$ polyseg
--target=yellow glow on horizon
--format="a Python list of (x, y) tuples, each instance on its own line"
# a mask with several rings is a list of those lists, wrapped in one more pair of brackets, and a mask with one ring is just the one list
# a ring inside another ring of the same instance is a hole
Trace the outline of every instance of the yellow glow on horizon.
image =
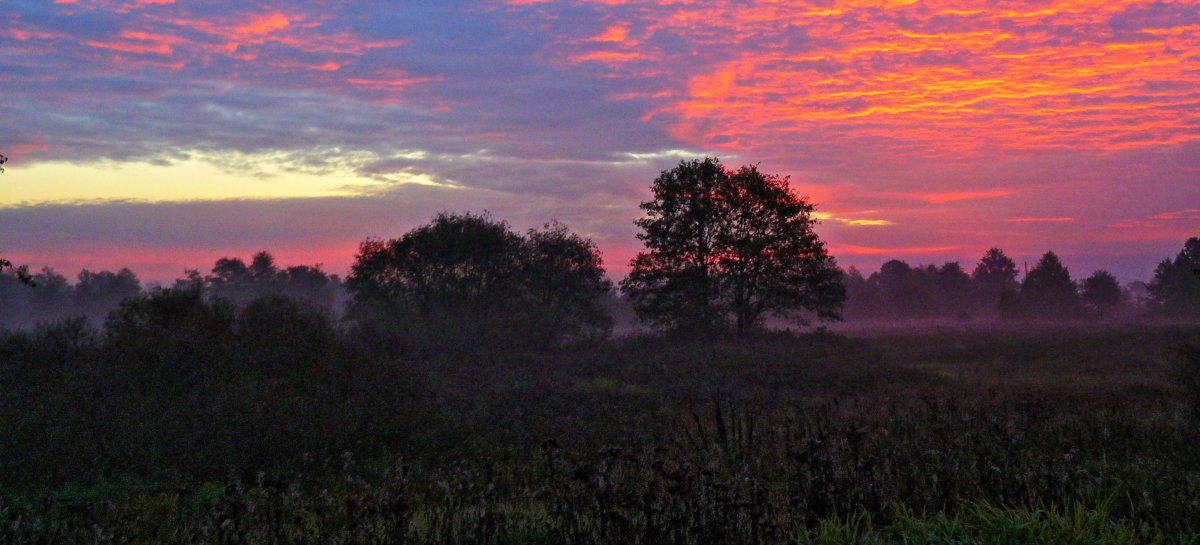
[(347, 168), (332, 169), (328, 172), (300, 171), (266, 158), (245, 157), (241, 163), (253, 166), (244, 170), (216, 164), (194, 156), (189, 159), (165, 164), (108, 161), (93, 163), (47, 162), (7, 168), (0, 190), (0, 208), (51, 203), (126, 200), (150, 202), (235, 199), (267, 199), (344, 196), (360, 195), (399, 184), (444, 185), (423, 174), (391, 174), (385, 181), (364, 177)]

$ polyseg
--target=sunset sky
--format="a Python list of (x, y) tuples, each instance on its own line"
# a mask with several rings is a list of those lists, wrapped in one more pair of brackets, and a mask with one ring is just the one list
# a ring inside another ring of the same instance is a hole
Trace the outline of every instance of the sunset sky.
[(759, 162), (763, 171), (785, 175), (819, 207), (819, 232), (841, 264), (873, 269), (892, 257), (916, 263), (956, 260), (971, 268), (986, 248), (1000, 245), (1020, 263), (1056, 250), (1077, 278), (1106, 267), (1123, 282), (1149, 278), (1157, 261), (1177, 252), (1189, 236), (1200, 236), (1200, 1), (1078, 0), (813, 0), (510, 0), (366, 1), (8, 0), (0, 11), (0, 152), (11, 159), (0, 179), (0, 255), (18, 263), (53, 266), (63, 273), (130, 266), (145, 280), (170, 281), (187, 268), (209, 269), (216, 258), (270, 250), (285, 264), (323, 263), (327, 270), (344, 274), (365, 236), (394, 237), (444, 211), (488, 211), (522, 229), (556, 218), (599, 242), (613, 275), (621, 277), (638, 246), (633, 221), (655, 175), (685, 159), (714, 155), (730, 166)]

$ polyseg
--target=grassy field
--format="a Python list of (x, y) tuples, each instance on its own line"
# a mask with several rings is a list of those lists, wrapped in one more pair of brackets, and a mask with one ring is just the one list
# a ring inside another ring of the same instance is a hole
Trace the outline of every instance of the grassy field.
[[(355, 361), (370, 372), (332, 371), (316, 363), (265, 377), (236, 366), (182, 383), (157, 371), (129, 375), (119, 362), (142, 357), (126, 349), (114, 360), (95, 337), (48, 332), (4, 339), (1, 420), (8, 432), (0, 442), (0, 543), (1200, 543), (1200, 423), (1189, 407), (1176, 348), (1200, 333), (1195, 326), (1012, 326), (999, 329), (922, 325), (837, 333), (776, 334), (745, 341), (686, 341), (643, 337), (561, 352), (446, 359), (380, 359), (330, 341), (330, 361)], [(53, 372), (32, 367), (56, 360)]]

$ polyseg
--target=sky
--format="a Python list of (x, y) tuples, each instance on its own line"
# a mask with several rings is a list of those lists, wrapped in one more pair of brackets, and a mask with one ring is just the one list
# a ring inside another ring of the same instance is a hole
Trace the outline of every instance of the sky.
[(969, 268), (992, 245), (1031, 265), (1047, 250), (1058, 252), (1077, 278), (1104, 267), (1125, 281), (1149, 278), (1155, 265), (1200, 232), (1200, 2), (1123, 0), (506, 0), (368, 1), (6, 0), (0, 16), (0, 152), (11, 158), (0, 178), (0, 256), (65, 273), (130, 266), (145, 280), (170, 281), (188, 268), (209, 269), (217, 258), (270, 250), (283, 264), (319, 264), (345, 274), (362, 239), (397, 237), (440, 212), (486, 211), (522, 230), (556, 218), (598, 242), (613, 277), (622, 277), (639, 248), (633, 222), (656, 174), (685, 160), (715, 155), (731, 168), (748, 163), (784, 176), (817, 206), (818, 232), (840, 264), (871, 271), (890, 258), (916, 263), (959, 261)]

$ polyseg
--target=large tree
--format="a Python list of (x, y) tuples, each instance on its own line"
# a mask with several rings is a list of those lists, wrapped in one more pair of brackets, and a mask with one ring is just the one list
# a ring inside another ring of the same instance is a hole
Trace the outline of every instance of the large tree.
[(632, 260), (632, 270), (621, 286), (632, 300), (640, 318), (657, 326), (701, 332), (732, 327), (740, 334), (762, 323), (767, 314), (803, 323), (808, 314), (823, 319), (838, 319), (845, 295), (838, 268), (813, 230), (812, 205), (793, 191), (786, 177), (766, 174), (751, 165), (730, 171), (714, 158), (681, 162), (676, 168), (662, 172), (652, 185), (653, 199), (640, 205), (647, 215), (635, 222), (643, 231), (637, 236), (647, 248)]
[(597, 247), (589, 240), (576, 235), (557, 223), (523, 236), (510, 230), (507, 224), (484, 215), (442, 213), (430, 223), (389, 241), (374, 239), (363, 242), (346, 284), (353, 298), (352, 315), (376, 333), (397, 334), (402, 341), (425, 348), (452, 346), (543, 346), (607, 333), (612, 323), (601, 307), (612, 286), (605, 276)]
[(1174, 260), (1166, 259), (1159, 263), (1152, 280), (1147, 287), (1157, 310), (1167, 315), (1178, 317), (1200, 317), (1200, 237), (1192, 237), (1186, 241), (1183, 248)]

